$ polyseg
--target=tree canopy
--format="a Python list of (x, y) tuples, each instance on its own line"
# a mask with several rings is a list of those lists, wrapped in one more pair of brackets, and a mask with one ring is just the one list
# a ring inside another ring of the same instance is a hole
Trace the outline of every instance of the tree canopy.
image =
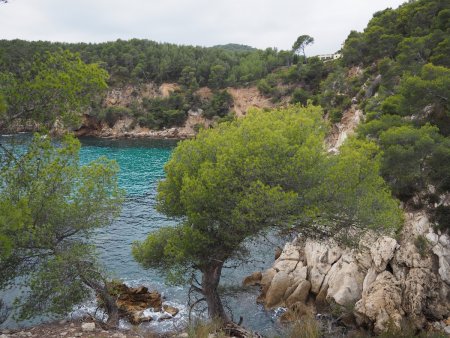
[(324, 148), (324, 139), (327, 127), (322, 118), (322, 109), (312, 106), (305, 107), (293, 106), (289, 108), (267, 112), (255, 111), (243, 119), (221, 124), (215, 129), (200, 132), (196, 139), (185, 141), (178, 145), (165, 168), (167, 177), (158, 187), (158, 209), (167, 215), (183, 217), (178, 226), (163, 228), (149, 235), (145, 241), (134, 244), (133, 255), (143, 266), (160, 268), (162, 273), (170, 277), (190, 276), (199, 272), (203, 275), (199, 284), (192, 287), (206, 299), (210, 316), (227, 319), (217, 291), (223, 264), (230, 259), (239, 259), (245, 251), (242, 244), (246, 239), (274, 227), (295, 227), (306, 236), (323, 235), (334, 235), (344, 239), (350, 227), (362, 229), (400, 226), (401, 218), (397, 203), (390, 197), (390, 193), (379, 174), (380, 158), (376, 153), (377, 147), (372, 143), (353, 141), (343, 148), (341, 155), (335, 156), (327, 154)]
[(306, 59), (305, 51), (305, 47), (313, 43), (314, 43), (314, 38), (308, 35), (300, 35), (294, 43), (292, 47), (292, 50), (297, 53), (301, 53)]
[[(30, 289), (19, 301), (21, 318), (28, 318), (40, 313), (48, 313), (63, 314), (70, 310), (72, 306), (86, 299), (93, 289), (106, 303), (108, 297), (105, 276), (98, 265), (95, 250), (87, 241), (96, 228), (108, 225), (120, 210), (122, 192), (118, 187), (116, 174), (119, 169), (114, 162), (102, 157), (84, 166), (80, 166), (78, 155), (80, 142), (67, 134), (58, 145), (52, 144), (51, 138), (36, 134), (26, 151), (19, 155), (15, 155), (3, 146), (1, 153), (2, 162), (0, 172), (1, 185), (0, 192), (0, 243), (0, 288), (20, 282)], [(112, 314), (111, 321), (118, 320)]]
[(46, 125), (55, 121), (59, 117), (68, 127), (78, 121), (83, 111), (87, 109), (97, 95), (107, 88), (108, 73), (95, 64), (85, 64), (79, 56), (68, 51), (60, 50), (54, 53), (46, 53), (42, 55), (37, 55), (30, 66), (22, 65), (20, 74), (8, 73), (0, 74), (0, 90), (6, 99), (7, 109), (4, 123), (9, 123), (15, 119), (27, 119), (31, 118)]

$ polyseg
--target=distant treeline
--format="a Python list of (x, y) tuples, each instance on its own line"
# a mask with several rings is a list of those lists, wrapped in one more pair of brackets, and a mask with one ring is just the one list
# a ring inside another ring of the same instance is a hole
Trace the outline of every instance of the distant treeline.
[(208, 48), (195, 46), (183, 46), (138, 39), (132, 39), (127, 41), (119, 40), (113, 42), (97, 43), (57, 43), (42, 41), (0, 40), (0, 72), (6, 72), (19, 73), (24, 63), (31, 62), (36, 53), (52, 52), (61, 49), (79, 53), (82, 60), (86, 63), (99, 63), (110, 75), (110, 84), (114, 85), (123, 83), (144, 82), (178, 82), (184, 73), (193, 74), (196, 82), (199, 86), (208, 86), (212, 88), (223, 88), (227, 86), (243, 85), (249, 82), (260, 79), (280, 66), (291, 64), (298, 61), (298, 57), (291, 51), (280, 51), (271, 48), (260, 50), (247, 46), (232, 44)]

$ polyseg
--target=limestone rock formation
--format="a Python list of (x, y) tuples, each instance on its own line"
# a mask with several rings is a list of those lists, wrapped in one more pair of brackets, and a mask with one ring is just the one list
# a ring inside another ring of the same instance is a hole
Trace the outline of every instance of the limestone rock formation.
[(405, 214), (405, 225), (399, 237), (377, 236), (373, 233), (367, 233), (361, 240), (358, 248), (353, 250), (342, 248), (332, 241), (302, 240), (298, 238), (286, 245), (272, 267), (260, 273), (255, 273), (246, 279), (248, 285), (261, 285), (261, 294), (257, 299), (267, 308), (284, 307), (288, 309), (282, 320), (289, 320), (313, 304), (315, 311), (337, 306), (344, 312), (352, 314), (359, 325), (369, 326), (377, 333), (385, 331), (391, 324), (400, 328), (405, 319), (420, 329), (430, 326), (438, 327), (443, 331), (448, 325), (445, 321), (450, 315), (450, 236), (434, 231), (426, 214), (422, 211), (415, 211)]

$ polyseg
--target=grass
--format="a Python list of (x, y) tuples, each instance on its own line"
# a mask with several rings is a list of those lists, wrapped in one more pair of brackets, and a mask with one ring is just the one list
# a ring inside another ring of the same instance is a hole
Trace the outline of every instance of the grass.
[(212, 320), (214, 321), (206, 322), (198, 321), (191, 323), (187, 329), (188, 337), (191, 338), (208, 338), (209, 334), (214, 333), (216, 338), (223, 338), (227, 337), (221, 329), (223, 324), (218, 320)]
[(319, 325), (317, 321), (314, 317), (310, 316), (303, 316), (302, 320), (297, 320), (292, 326), (288, 332), (286, 338), (317, 338), (321, 337), (321, 331)]

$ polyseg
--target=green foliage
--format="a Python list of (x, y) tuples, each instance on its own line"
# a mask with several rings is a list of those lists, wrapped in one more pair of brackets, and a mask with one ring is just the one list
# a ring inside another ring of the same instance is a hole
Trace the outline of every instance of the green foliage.
[(378, 147), (371, 142), (350, 139), (341, 147), (339, 156), (331, 157), (320, 185), (312, 193), (313, 201), (308, 210), (315, 218), (319, 217), (331, 220), (326, 223), (328, 229), (324, 230), (329, 234), (338, 234), (343, 240), (347, 240), (348, 233), (339, 231), (343, 226), (342, 222), (349, 222), (353, 225), (362, 229), (369, 228), (376, 230), (384, 227), (388, 228), (400, 228), (402, 216), (396, 201), (391, 198), (391, 193), (380, 174), (382, 159)]
[(420, 0), (405, 3), (396, 10), (386, 9), (375, 14), (363, 33), (351, 32), (346, 41), (343, 50), (343, 63), (348, 66), (361, 64), (368, 65), (375, 61), (384, 57), (397, 58), (406, 67), (414, 66), (414, 64), (422, 65), (430, 61), (431, 56), (435, 60), (448, 67), (445, 42), (448, 37), (448, 21), (449, 5), (444, 1), (436, 0), (430, 1)]
[(204, 107), (204, 116), (211, 119), (215, 116), (222, 117), (226, 116), (230, 111), (231, 106), (232, 108), (233, 102), (233, 97), (225, 90), (221, 90), (223, 91), (218, 91), (213, 94), (211, 101), (207, 103)]
[(181, 73), (181, 75), (178, 81), (179, 84), (183, 86), (186, 90), (190, 90), (193, 91), (197, 90), (199, 86), (197, 81), (195, 72), (195, 68), (194, 68), (190, 66), (185, 66), (187, 67), (184, 67)]
[(378, 138), (382, 132), (386, 131), (393, 127), (398, 127), (411, 124), (397, 115), (384, 115), (380, 117), (382, 118), (370, 120), (369, 122), (362, 124), (358, 127), (358, 134), (361, 136), (366, 136), (371, 139)]
[(450, 232), (450, 207), (448, 206), (440, 205), (434, 210), (433, 217), (433, 221), (435, 222), (435, 226), (442, 231)]
[(301, 103), (302, 105), (306, 105), (308, 100), (311, 98), (309, 93), (302, 88), (296, 88), (292, 94), (291, 103)]
[(380, 133), (379, 143), (384, 153), (382, 171), (383, 175), (390, 184), (394, 192), (399, 196), (406, 198), (411, 197), (414, 193), (426, 188), (427, 184), (439, 184), (439, 178), (435, 181), (432, 179), (431, 174), (435, 175), (435, 170), (439, 170), (438, 178), (448, 177), (448, 167), (441, 172), (438, 168), (433, 168), (430, 164), (431, 159), (435, 159), (434, 154), (435, 149), (440, 148), (440, 144), (445, 141), (439, 134), (438, 129), (429, 125), (418, 128), (405, 125), (406, 126), (392, 127), (387, 130)]
[(245, 118), (219, 124), (215, 129), (201, 131), (196, 139), (180, 142), (165, 167), (167, 178), (158, 185), (158, 210), (169, 216), (184, 217), (182, 222), (175, 227), (161, 229), (153, 233), (142, 243), (134, 243), (133, 255), (145, 267), (154, 267), (170, 277), (184, 275), (189, 271), (201, 271), (205, 276), (211, 267), (220, 266), (230, 258), (239, 258), (244, 249), (241, 244), (248, 238), (255, 236), (273, 226), (281, 228), (294, 226), (306, 234), (344, 235), (349, 227), (362, 228), (397, 227), (401, 222), (400, 211), (396, 202), (392, 200), (384, 182), (378, 174), (380, 164), (376, 145), (356, 140), (344, 147), (340, 156), (328, 155), (323, 147), (327, 127), (323, 122), (321, 109), (313, 106), (293, 107), (268, 112), (253, 111)]
[(414, 244), (417, 249), (419, 253), (422, 258), (426, 257), (429, 250), (428, 242), (426, 238), (422, 235), (420, 235), (416, 237), (414, 241)]
[(70, 126), (77, 122), (81, 114), (90, 104), (93, 99), (107, 87), (106, 82), (109, 75), (95, 64), (85, 64), (78, 55), (62, 50), (52, 53), (46, 53), (35, 57), (31, 65), (20, 65), (21, 72), (15, 76), (11, 74), (3, 74), (0, 89), (6, 99), (8, 109), (5, 119), (7, 123), (17, 118), (25, 119), (30, 118), (48, 125), (54, 122), (56, 118), (61, 118), (66, 125)]
[(314, 38), (308, 35), (300, 35), (294, 43), (292, 47), (292, 51), (298, 53), (305, 55), (305, 47), (313, 43), (314, 43)]
[(222, 88), (224, 86), (225, 82), (225, 78), (227, 71), (225, 66), (223, 65), (219, 64), (211, 67), (210, 71), (209, 80), (209, 86), (214, 89)]
[(94, 285), (103, 283), (103, 272), (97, 267), (95, 251), (86, 241), (96, 228), (106, 226), (119, 213), (123, 192), (118, 188), (116, 175), (119, 168), (115, 163), (103, 157), (84, 166), (79, 165), (78, 153), (81, 143), (67, 134), (56, 146), (48, 137), (36, 134), (27, 150), (16, 158), (4, 150), (2, 155), (5, 160), (1, 168), (0, 209), (0, 238), (7, 246), (2, 246), (0, 258), (0, 287), (5, 287), (12, 283), (22, 283), (30, 289), (19, 301), (21, 318), (29, 318), (35, 315), (49, 312), (59, 314), (69, 311), (75, 303), (85, 299)]
[(7, 109), (6, 101), (3, 95), (0, 92), (0, 119), (4, 118), (3, 117), (3, 113), (4, 115)]
[(428, 121), (438, 126), (442, 135), (450, 135), (450, 105), (449, 101), (450, 77), (450, 69), (445, 67), (437, 66), (431, 64), (427, 64), (421, 68), (420, 76), (405, 76), (401, 83), (399, 88), (400, 114), (409, 115), (416, 115), (421, 122)]
[(97, 115), (97, 117), (106, 122), (109, 127), (112, 128), (118, 120), (131, 116), (131, 110), (127, 108), (123, 107), (107, 107), (109, 108), (102, 109)]
[(180, 92), (173, 92), (166, 98), (143, 99), (143, 103), (144, 113), (139, 113), (138, 118), (138, 122), (141, 126), (156, 129), (160, 129), (167, 127), (180, 126), (186, 121), (188, 108), (186, 104), (186, 97)]
[(17, 75), (22, 72), (17, 66), (19, 62), (29, 63), (35, 53), (41, 54), (45, 52), (55, 53), (59, 49), (68, 50), (80, 54), (82, 60), (86, 63), (101, 63), (103, 68), (112, 76), (109, 80), (109, 85), (120, 85), (125, 83), (160, 82), (175, 82), (184, 77), (187, 70), (195, 76), (195, 82), (191, 77), (192, 83), (196, 82), (200, 86), (205, 86), (211, 83), (220, 90), (229, 85), (236, 85), (260, 79), (274, 69), (285, 64), (285, 53), (269, 48), (264, 51), (244, 46), (229, 45), (209, 48), (189, 46), (181, 46), (165, 43), (159, 43), (147, 40), (133, 39), (127, 41), (121, 40), (97, 44), (75, 43), (28, 42), (21, 40), (0, 40), (0, 49), (3, 53), (0, 57), (0, 72), (7, 72)]
[(418, 0), (405, 3), (396, 10), (388, 9), (375, 13), (363, 33), (351, 31), (342, 50), (342, 67), (336, 66), (321, 84), (320, 102), (330, 117), (331, 121), (336, 122), (340, 119), (341, 113), (354, 99), (366, 112), (366, 119), (358, 128), (359, 137), (376, 142), (380, 148), (381, 172), (396, 196), (406, 202), (410, 202), (413, 196), (421, 198), (415, 200), (433, 216), (437, 227), (444, 229), (448, 223), (448, 208), (440, 204), (442, 195), (449, 192), (450, 168), (449, 154), (450, 112), (448, 92), (450, 88), (448, 22), (450, 8), (447, 2), (439, 0)]

